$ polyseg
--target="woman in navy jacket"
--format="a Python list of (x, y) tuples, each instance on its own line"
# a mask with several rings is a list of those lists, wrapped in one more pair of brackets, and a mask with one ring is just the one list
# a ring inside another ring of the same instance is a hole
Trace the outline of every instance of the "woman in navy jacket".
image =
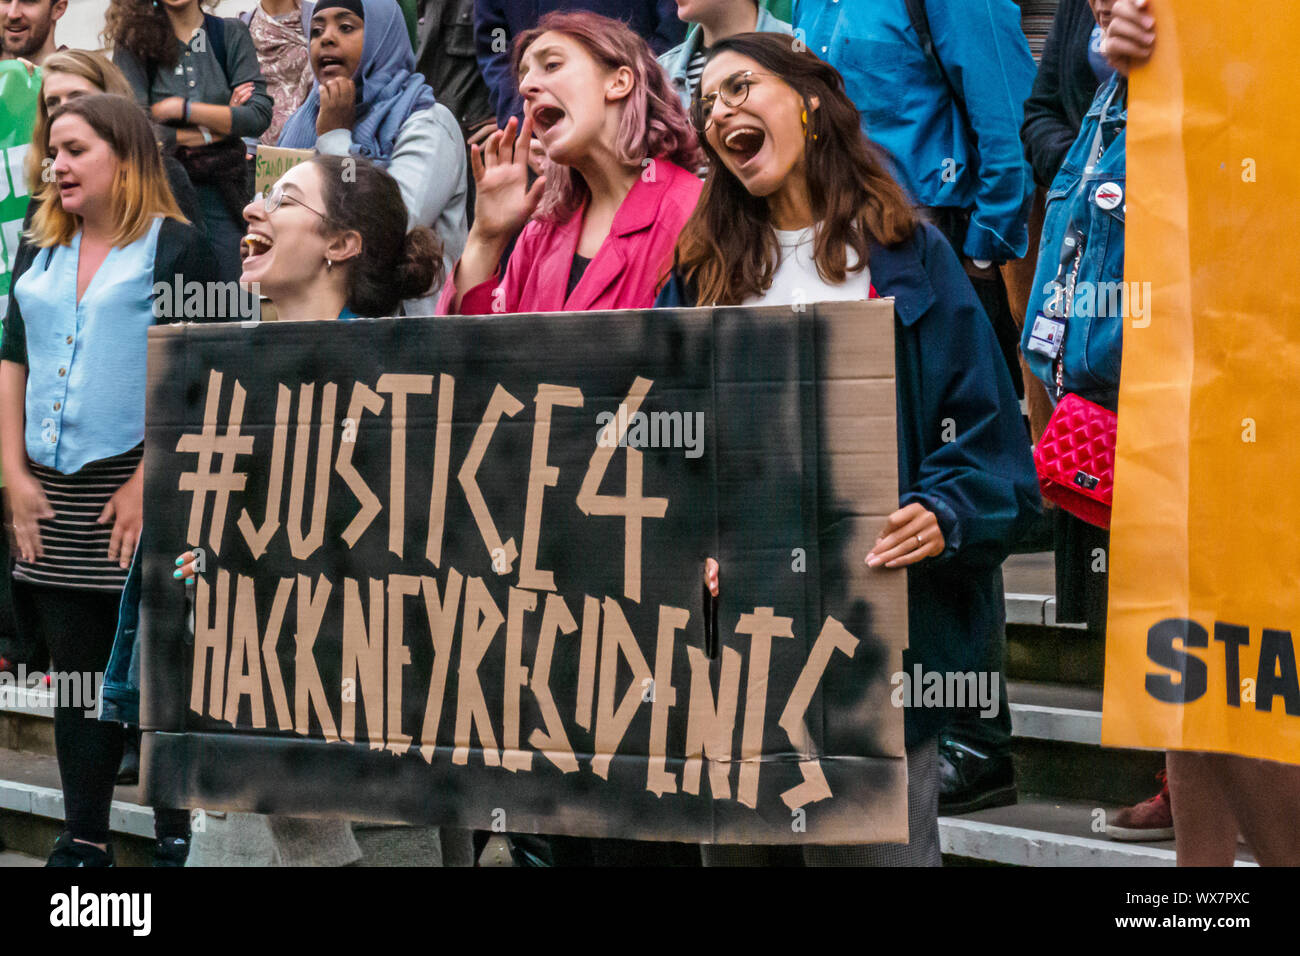
[[(1036, 480), (1014, 391), (989, 321), (952, 249), (935, 226), (918, 223), (902, 189), (889, 177), (876, 149), (862, 137), (838, 72), (815, 57), (770, 34), (744, 34), (718, 43), (704, 72), (695, 118), (713, 165), (699, 207), (678, 242), (677, 267), (656, 304), (666, 306), (779, 304), (894, 297), (900, 504), (865, 562), (872, 567), (908, 567), (909, 641), (903, 666), (933, 672), (974, 670), (1002, 615), (1000, 563), (1040, 509)], [(809, 861), (938, 865), (936, 738), (948, 714), (939, 708), (907, 710), (910, 845), (807, 849)], [(753, 856), (752, 847), (722, 853), (709, 849), (710, 862)], [(710, 562), (710, 588), (716, 593), (716, 565)]]

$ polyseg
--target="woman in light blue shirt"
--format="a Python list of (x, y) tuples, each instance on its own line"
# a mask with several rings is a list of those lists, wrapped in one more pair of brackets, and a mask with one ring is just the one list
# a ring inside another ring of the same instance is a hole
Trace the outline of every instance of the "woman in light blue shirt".
[[(147, 330), (174, 300), (173, 283), (213, 280), (210, 249), (201, 234), (185, 221), (170, 192), (150, 122), (136, 104), (120, 96), (96, 95), (73, 98), (51, 114), (48, 143), (57, 187), (44, 193), (26, 237), (38, 251), (12, 286), (0, 355), (0, 440), (18, 558), (13, 574), (17, 623), (49, 646), (52, 671), (77, 677), (102, 673), (108, 659), (126, 570), (140, 533)], [(68, 824), (50, 859), (50, 865), (111, 865), (113, 855), (107, 846), (109, 809), (123, 745), (122, 725), (99, 723), (65, 701), (55, 707), (55, 737)]]

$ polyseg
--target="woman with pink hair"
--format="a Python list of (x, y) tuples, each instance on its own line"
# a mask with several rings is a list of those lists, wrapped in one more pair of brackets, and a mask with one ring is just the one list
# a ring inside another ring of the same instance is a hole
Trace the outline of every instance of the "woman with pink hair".
[[(512, 61), (526, 109), (521, 130), (515, 117), (470, 154), (477, 191), (475, 219), (459, 262), (443, 289), (439, 305), (440, 314), (649, 308), (670, 268), (678, 233), (695, 208), (702, 184), (691, 172), (702, 160), (697, 138), (676, 95), (646, 42), (623, 23), (585, 12), (552, 12), (515, 40)], [(545, 155), (541, 176), (529, 186), (528, 152), (534, 133)], [(517, 235), (518, 239), (503, 278), (498, 263)]]

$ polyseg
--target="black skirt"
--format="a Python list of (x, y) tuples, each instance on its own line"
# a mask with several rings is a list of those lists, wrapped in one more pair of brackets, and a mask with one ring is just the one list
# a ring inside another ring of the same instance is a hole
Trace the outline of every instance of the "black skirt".
[(1085, 623), (1090, 632), (1103, 637), (1106, 627), (1110, 531), (1085, 522), (1059, 508), (1054, 509), (1055, 567), (1057, 608), (1056, 619), (1062, 623)]

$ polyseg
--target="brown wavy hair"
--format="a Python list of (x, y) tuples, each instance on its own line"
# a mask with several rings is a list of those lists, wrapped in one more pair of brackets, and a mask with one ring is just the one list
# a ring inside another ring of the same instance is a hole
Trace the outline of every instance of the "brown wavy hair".
[[(179, 59), (178, 47), (171, 23), (163, 7), (148, 0), (111, 0), (105, 16), (105, 26), (100, 35), (101, 43), (114, 48), (125, 48), (145, 63), (151, 62), (165, 68), (175, 67)], [(210, 10), (216, 6), (218, 0), (200, 0), (200, 5)]]
[[(918, 216), (906, 192), (889, 174), (885, 153), (861, 133), (859, 112), (846, 93), (840, 73), (805, 48), (797, 51), (789, 36), (751, 32), (726, 38), (713, 45), (709, 59), (726, 49), (752, 59), (795, 90), (807, 105), (816, 96), (820, 108), (807, 110), (805, 169), (816, 228), (813, 252), (819, 275), (829, 283), (844, 282), (849, 272), (861, 272), (868, 264), (870, 240), (889, 247), (909, 239), (918, 225)], [(780, 251), (766, 198), (751, 195), (723, 163), (705, 136), (700, 141), (711, 163), (698, 206), (679, 236), (675, 265), (688, 286), (695, 286), (699, 304), (735, 305), (770, 288)], [(847, 249), (857, 253), (857, 265), (849, 270)]]
[(403, 300), (421, 298), (436, 284), (440, 286), (444, 277), (443, 246), (434, 231), (421, 225), (407, 230), (407, 211), (396, 181), (383, 169), (364, 157), (317, 154), (309, 160), (320, 171), (325, 210), (320, 227), (323, 235), (354, 230), (361, 236), (361, 252), (349, 265), (346, 305), (361, 317), (392, 317)]

